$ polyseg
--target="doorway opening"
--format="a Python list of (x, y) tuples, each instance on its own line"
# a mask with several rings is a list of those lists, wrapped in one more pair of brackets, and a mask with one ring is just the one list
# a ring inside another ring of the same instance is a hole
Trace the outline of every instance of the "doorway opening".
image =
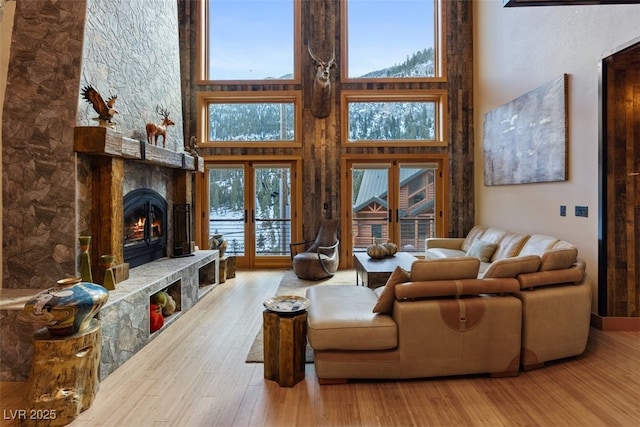
[(600, 103), (600, 125), (599, 198), (598, 315), (605, 317), (640, 317), (640, 39), (636, 39), (601, 60), (600, 69), (601, 96)]
[(343, 221), (341, 245), (347, 267), (353, 264), (352, 253), (365, 251), (374, 241), (380, 243), (390, 241), (396, 244), (399, 250), (420, 257), (424, 255), (426, 238), (443, 236), (447, 228), (446, 187), (446, 162), (444, 158), (397, 157), (393, 158), (355, 157), (344, 160), (344, 172), (345, 190), (341, 200), (342, 205), (350, 207), (346, 212), (348, 221)]

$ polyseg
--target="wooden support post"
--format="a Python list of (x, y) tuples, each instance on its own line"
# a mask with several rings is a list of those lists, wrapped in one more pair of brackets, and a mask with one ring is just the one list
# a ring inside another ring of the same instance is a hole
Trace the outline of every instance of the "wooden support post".
[(91, 257), (92, 270), (98, 277), (93, 279), (100, 284), (104, 275), (100, 260), (101, 255), (113, 254), (115, 258), (114, 263), (120, 265), (123, 261), (124, 233), (114, 233), (113, 230), (122, 230), (124, 210), (122, 189), (124, 180), (124, 160), (120, 158), (97, 156), (92, 159), (93, 172), (92, 177), (92, 188), (101, 190), (95, 192), (92, 198), (91, 215), (92, 226)]
[(290, 315), (264, 310), (263, 315), (264, 378), (276, 381), (282, 387), (292, 387), (297, 383), (303, 380), (305, 376), (305, 360), (307, 324), (307, 312)]
[(99, 366), (101, 351), (101, 322), (93, 318), (88, 328), (76, 334), (62, 337), (52, 336), (45, 330), (37, 332), (34, 337), (34, 351), (33, 364), (27, 386), (26, 406), (34, 416), (21, 421), (21, 426), (61, 426), (69, 424), (83, 411), (90, 407), (99, 387)]

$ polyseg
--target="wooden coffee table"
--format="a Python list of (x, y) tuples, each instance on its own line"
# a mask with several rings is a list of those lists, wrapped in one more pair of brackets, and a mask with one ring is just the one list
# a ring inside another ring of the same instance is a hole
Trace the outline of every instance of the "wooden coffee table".
[(411, 265), (417, 258), (406, 252), (398, 252), (392, 257), (387, 257), (380, 259), (375, 259), (370, 257), (364, 252), (357, 252), (353, 254), (356, 273), (356, 285), (359, 285), (359, 280), (362, 280), (363, 286), (374, 288), (385, 285), (389, 277), (395, 268), (399, 266), (408, 271), (411, 269)]

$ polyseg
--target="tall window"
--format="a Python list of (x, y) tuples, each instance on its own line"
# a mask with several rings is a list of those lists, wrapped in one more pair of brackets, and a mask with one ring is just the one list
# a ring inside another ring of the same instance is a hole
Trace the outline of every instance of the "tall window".
[(347, 36), (343, 46), (343, 61), (346, 65), (342, 72), (345, 79), (432, 79), (442, 76), (442, 67), (439, 60), (440, 55), (439, 36), (439, 8), (440, 0), (345, 0), (341, 2), (344, 32)]
[(205, 30), (206, 40), (203, 47), (202, 79), (212, 81), (261, 80), (296, 80), (298, 67), (296, 63), (296, 30), (299, 24), (299, 1), (291, 0), (202, 0), (204, 7), (202, 18), (202, 26)]
[(276, 145), (293, 147), (300, 145), (301, 108), (300, 93), (293, 91), (285, 91), (269, 92), (237, 92), (230, 94), (223, 92), (200, 92), (197, 98), (202, 113), (198, 115), (200, 138), (201, 144), (221, 146), (241, 146), (266, 144), (272, 146)]
[(442, 146), (447, 144), (446, 127), (442, 124), (446, 113), (446, 92), (433, 90), (425, 91), (394, 91), (390, 90), (370, 91), (345, 90), (341, 92), (342, 100), (342, 114), (344, 126), (342, 138), (347, 144), (370, 145), (374, 146), (389, 145), (403, 146), (420, 145)]

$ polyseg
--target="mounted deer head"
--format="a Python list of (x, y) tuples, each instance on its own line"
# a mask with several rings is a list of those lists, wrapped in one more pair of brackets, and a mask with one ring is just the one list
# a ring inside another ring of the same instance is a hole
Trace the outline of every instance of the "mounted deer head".
[(336, 67), (335, 56), (335, 51), (334, 49), (330, 60), (325, 62), (317, 57), (308, 45), (309, 53), (315, 64), (316, 70), (312, 92), (312, 97), (311, 110), (314, 117), (319, 118), (326, 118), (329, 114), (331, 110), (331, 82), (330, 78), (331, 69)]
[(150, 145), (153, 141), (157, 147), (158, 143), (158, 137), (161, 136), (163, 137), (162, 143), (163, 148), (165, 147), (166, 139), (166, 135), (167, 127), (171, 125), (175, 125), (175, 123), (168, 118), (170, 113), (167, 109), (163, 107), (157, 106), (156, 111), (163, 119), (161, 124), (149, 123), (146, 126), (147, 137), (147, 141)]

